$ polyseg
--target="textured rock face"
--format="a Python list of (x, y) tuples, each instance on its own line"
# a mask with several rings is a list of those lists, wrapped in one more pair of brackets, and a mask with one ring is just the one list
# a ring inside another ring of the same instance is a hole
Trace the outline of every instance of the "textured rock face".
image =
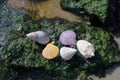
[(95, 16), (99, 17), (99, 19), (102, 19), (100, 20), (105, 21), (108, 6), (109, 2), (108, 0), (94, 0), (96, 1), (90, 0), (61, 0), (63, 7), (64, 8), (66, 9), (69, 8), (75, 9), (81, 13), (81, 12), (86, 13), (88, 13), (90, 15), (97, 15)]
[[(2, 21), (2, 26), (4, 22), (4, 26), (11, 29), (10, 33), (7, 29), (7, 33), (8, 32), (7, 37), (5, 41), (5, 45), (1, 48), (0, 49), (0, 55), (2, 55), (2, 59), (4, 59), (6, 65), (1, 68), (1, 64), (0, 67), (0, 79), (3, 80), (18, 80), (18, 78), (22, 80), (32, 79), (33, 80), (50, 80), (48, 79), (55, 80), (74, 80), (80, 73), (80, 79), (82, 80), (86, 80), (89, 76), (87, 72), (91, 72), (92, 74), (96, 72), (100, 72), (96, 70), (101, 69), (103, 69), (111, 64), (116, 62), (120, 62), (120, 52), (112, 36), (108, 33), (99, 28), (95, 28), (91, 26), (81, 23), (71, 23), (65, 20), (57, 18), (58, 19), (42, 19), (41, 21), (35, 22), (28, 18), (27, 20), (20, 19), (19, 16), (15, 16), (14, 14), (16, 12), (11, 12), (12, 15), (14, 15), (14, 16), (8, 15), (6, 15), (9, 11), (8, 9), (6, 10), (5, 8), (6, 12), (2, 13), (2, 11), (0, 12), (4, 15), (0, 15), (0, 19), (1, 17), (5, 19), (5, 16), (8, 16), (8, 21), (6, 20)], [(27, 40), (25, 35), (30, 32), (41, 30), (45, 31), (50, 35), (51, 39), (56, 41), (55, 46), (56, 44), (59, 48), (63, 47), (59, 41), (58, 39), (60, 35), (63, 31), (67, 30), (71, 29), (75, 31), (77, 35), (77, 39), (84, 39), (89, 41), (94, 44), (94, 45), (96, 49), (95, 56), (87, 60), (91, 63), (90, 64), (83, 59), (79, 53), (78, 51), (71, 60), (67, 61), (64, 60), (58, 55), (55, 59), (51, 60), (44, 59), (41, 53), (45, 46), (37, 44), (28, 39)], [(9, 75), (9, 79), (1, 79), (1, 74), (10, 67), (15, 68), (15, 72), (14, 69), (10, 70), (8, 70), (11, 71), (10, 77)], [(104, 71), (105, 70), (99, 70), (101, 71), (100, 73)], [(15, 29), (12, 29), (11, 30), (12, 26)], [(8, 24), (9, 21), (9, 25)]]
[[(45, 59), (43, 57), (41, 53), (42, 53), (42, 51), (45, 47), (46, 46), (38, 45), (32, 41), (28, 39), (26, 39), (24, 35), (25, 35), (30, 32), (33, 32), (37, 30), (42, 30), (48, 33), (51, 39), (56, 41), (55, 45), (59, 47), (60, 49), (63, 45), (60, 43), (59, 38), (60, 34), (64, 31), (71, 29), (75, 31), (76, 35), (78, 40), (83, 39), (89, 41), (95, 46), (96, 54), (90, 61), (97, 64), (102, 64), (107, 65), (104, 63), (110, 63), (113, 61), (119, 61), (120, 58), (117, 57), (119, 57), (119, 50), (117, 46), (114, 42), (113, 38), (106, 32), (105, 33), (102, 29), (96, 28), (91, 27), (85, 24), (79, 23), (70, 23), (66, 21), (59, 19), (44, 19), (40, 21), (39, 20), (39, 24), (31, 22), (22, 22), (22, 24), (24, 23), (21, 28), (21, 31), (15, 30), (10, 31), (10, 33), (8, 33), (12, 35), (8, 35), (9, 37), (8, 42), (7, 40), (5, 47), (4, 45), (2, 52), (3, 50), (3, 55), (5, 55), (7, 60), (10, 61), (10, 64), (15, 65), (19, 65), (27, 67), (44, 67), (45, 65), (50, 63)], [(60, 61), (62, 60), (59, 55), (58, 57), (57, 55), (56, 60), (57, 58), (59, 59), (60, 57)], [(102, 59), (102, 62), (99, 62), (97, 61), (101, 59)], [(80, 59), (82, 58), (78, 55)], [(6, 51), (6, 47), (8, 48)], [(30, 26), (33, 25), (34, 23), (34, 26)], [(101, 55), (101, 57), (98, 56)], [(114, 56), (116, 55), (118, 55), (118, 56)], [(112, 57), (113, 55), (114, 57), (114, 58)], [(44, 23), (45, 21), (45, 25)], [(108, 47), (109, 45), (109, 49)], [(113, 54), (114, 52), (114, 55)], [(79, 64), (79, 61), (78, 62)], [(54, 62), (53, 63), (54, 65)]]
[[(68, 80), (75, 77), (75, 75), (80, 73), (84, 75), (85, 77), (85, 75), (82, 70), (86, 70), (84, 71), (90, 70), (94, 71), (98, 66), (103, 68), (103, 67), (113, 63), (114, 62), (120, 62), (120, 57), (119, 50), (112, 36), (111, 36), (106, 32), (101, 29), (92, 27), (85, 24), (79, 23), (70, 23), (66, 21), (59, 19), (44, 19), (40, 21), (39, 20), (39, 24), (28, 21), (29, 22), (21, 22), (25, 24), (21, 26), (21, 31), (15, 30), (10, 31), (9, 36), (6, 43), (5, 44), (1, 49), (2, 49), (2, 55), (5, 56), (4, 58), (10, 65), (28, 67), (35, 67), (33, 68), (40, 67), (40, 68), (42, 71), (36, 73), (43, 73), (43, 75), (48, 74), (47, 76), (51, 76), (51, 72), (56, 77), (60, 76), (58, 77), (66, 76), (64, 77)], [(37, 30), (42, 30), (46, 32), (50, 35), (51, 39), (53, 39), (57, 42), (54, 44), (60, 48), (64, 46), (59, 42), (59, 37), (62, 32), (67, 30), (70, 29), (75, 30), (77, 37), (78, 40), (82, 39), (90, 41), (95, 47), (95, 56), (87, 60), (91, 63), (89, 65), (81, 56), (79, 52), (76, 52), (76, 53), (72, 59), (68, 61), (63, 60), (59, 55), (54, 59), (53, 60), (49, 60), (45, 59), (42, 55), (42, 51), (45, 47), (46, 46), (39, 45), (30, 40), (25, 37), (27, 36), (23, 36), (30, 32), (33, 32)], [(76, 73), (77, 74), (72, 74), (74, 73), (72, 72)], [(27, 75), (22, 75), (25, 76)], [(32, 77), (35, 75), (31, 76)], [(29, 31), (28, 29), (29, 27)]]
[(95, 0), (97, 1), (89, 0), (60, 0), (62, 1), (62, 5), (64, 9), (72, 9), (77, 11), (75, 12), (78, 12), (80, 14), (87, 14), (87, 15), (91, 21), (91, 22), (93, 25), (97, 25), (100, 26), (100, 25), (104, 26), (103, 28), (113, 32), (115, 32), (115, 30), (118, 30), (120, 25), (120, 7), (119, 9), (120, 5), (120, 1), (118, 0)]

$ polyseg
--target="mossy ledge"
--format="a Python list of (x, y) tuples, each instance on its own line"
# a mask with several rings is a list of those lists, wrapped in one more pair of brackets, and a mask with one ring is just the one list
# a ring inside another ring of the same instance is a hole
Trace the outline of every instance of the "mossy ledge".
[[(115, 42), (113, 37), (107, 32), (106, 32), (100, 28), (96, 28), (85, 24), (86, 23), (69, 22), (65, 20), (59, 19), (61, 18), (58, 18), (54, 19), (41, 19), (40, 21), (36, 21), (28, 20), (19, 22), (20, 26), (21, 25), (18, 29), (10, 30), (11, 31), (7, 34), (5, 44), (1, 49), (1, 53), (3, 57), (3, 59), (7, 62), (12, 66), (21, 66), (25, 68), (38, 68), (42, 69), (45, 74), (44, 75), (47, 73), (51, 78), (52, 76), (58, 78), (58, 76), (61, 77), (65, 77), (65, 79), (72, 79), (78, 76), (79, 73), (87, 74), (87, 72), (94, 72), (97, 68), (101, 68), (103, 69), (106, 67), (110, 66), (111, 64), (120, 62), (120, 52), (116, 43)], [(95, 56), (90, 59), (87, 59), (87, 60), (82, 57), (78, 51), (76, 54), (71, 60), (67, 61), (63, 60), (59, 54), (55, 59), (49, 60), (45, 59), (42, 55), (41, 53), (45, 45), (41, 45), (27, 38), (26, 39), (26, 34), (30, 32), (36, 31), (41, 30), (48, 33), (50, 36), (51, 40), (54, 40), (56, 45), (60, 48), (63, 46), (59, 41), (59, 36), (63, 31), (68, 30), (73, 30), (76, 32), (77, 36), (77, 40), (84, 39), (94, 44), (96, 52), (95, 51)], [(86, 78), (84, 74), (84, 76), (81, 75), (81, 78)], [(73, 72), (75, 73), (77, 74), (73, 74)]]
[(86, 15), (89, 19), (91, 23), (91, 24), (96, 26), (96, 25), (105, 29), (112, 32), (116, 32), (119, 28), (120, 24), (119, 21), (120, 23), (120, 9), (117, 7), (120, 7), (120, 1), (118, 0), (61, 0), (61, 4), (63, 8), (64, 9), (70, 11), (71, 11), (77, 12), (78, 15)]

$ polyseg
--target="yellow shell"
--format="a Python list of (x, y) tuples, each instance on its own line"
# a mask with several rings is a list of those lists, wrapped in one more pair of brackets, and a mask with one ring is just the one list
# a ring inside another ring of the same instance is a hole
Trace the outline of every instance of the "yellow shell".
[(44, 58), (48, 59), (52, 59), (56, 57), (57, 57), (57, 56), (59, 52), (59, 48), (55, 45), (54, 46), (54, 42), (53, 42), (51, 43), (50, 43), (43, 49), (42, 54)]

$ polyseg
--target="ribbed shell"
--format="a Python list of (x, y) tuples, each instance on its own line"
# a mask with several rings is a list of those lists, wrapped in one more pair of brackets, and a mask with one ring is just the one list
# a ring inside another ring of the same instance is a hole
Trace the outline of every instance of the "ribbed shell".
[(44, 58), (49, 59), (54, 59), (56, 56), (57, 58), (57, 56), (59, 52), (59, 48), (55, 45), (54, 46), (54, 42), (52, 43), (47, 44), (47, 46), (43, 49), (42, 54)]

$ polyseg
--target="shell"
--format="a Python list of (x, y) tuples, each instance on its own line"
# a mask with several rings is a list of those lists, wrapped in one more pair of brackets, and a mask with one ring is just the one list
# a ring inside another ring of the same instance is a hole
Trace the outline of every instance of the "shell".
[(77, 51), (76, 49), (69, 47), (62, 47), (60, 50), (60, 56), (65, 60), (69, 60), (74, 56)]
[(77, 40), (76, 39), (76, 33), (74, 31), (70, 30), (65, 30), (67, 31), (62, 32), (59, 38), (60, 42), (64, 45), (68, 45), (72, 47), (75, 45), (76, 45)]
[(49, 35), (46, 33), (42, 31), (35, 31), (37, 32), (32, 32), (27, 34), (26, 36), (31, 39), (41, 44), (47, 44), (50, 40)]
[(56, 57), (57, 57), (57, 56), (59, 52), (59, 48), (55, 45), (54, 46), (54, 42), (47, 44), (47, 46), (43, 49), (42, 54), (44, 58), (48, 59), (52, 59)]
[(95, 50), (94, 46), (89, 42), (85, 40), (80, 40), (78, 41), (77, 42), (77, 47), (80, 53), (86, 58), (90, 58), (94, 56), (95, 54), (94, 55)]

